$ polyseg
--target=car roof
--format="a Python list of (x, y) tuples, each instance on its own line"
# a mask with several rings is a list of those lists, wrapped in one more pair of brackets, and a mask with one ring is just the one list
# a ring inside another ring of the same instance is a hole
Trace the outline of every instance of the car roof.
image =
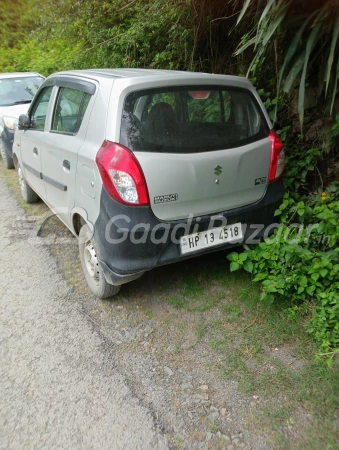
[(102, 69), (98, 68), (96, 69), (76, 70), (59, 72), (52, 75), (55, 76), (66, 75), (87, 77), (88, 78), (129, 78), (135, 80), (139, 78), (141, 80), (146, 77), (151, 77), (158, 80), (165, 79), (186, 79), (195, 80), (204, 79), (206, 82), (206, 78), (224, 80), (224, 81), (231, 80), (247, 80), (246, 78), (229, 75), (212, 74), (206, 73), (170, 70), (152, 69), (143, 69), (121, 68), (111, 69), (113, 68), (106, 68)]
[(43, 76), (38, 73), (34, 72), (12, 72), (8, 73), (0, 73), (0, 79), (19, 78), (37, 76), (41, 77)]

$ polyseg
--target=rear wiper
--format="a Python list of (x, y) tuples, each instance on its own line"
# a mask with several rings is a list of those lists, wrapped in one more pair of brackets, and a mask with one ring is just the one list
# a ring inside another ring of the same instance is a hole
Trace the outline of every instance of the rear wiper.
[(22, 101), (18, 101), (14, 102), (14, 105), (19, 104), (26, 104), (31, 103), (31, 100), (20, 100)]

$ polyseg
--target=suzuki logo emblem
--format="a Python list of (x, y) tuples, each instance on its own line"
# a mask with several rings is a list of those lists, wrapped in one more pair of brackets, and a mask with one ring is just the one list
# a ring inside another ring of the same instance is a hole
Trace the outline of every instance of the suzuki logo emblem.
[(219, 165), (217, 165), (214, 169), (214, 174), (218, 176), (222, 173), (222, 167)]

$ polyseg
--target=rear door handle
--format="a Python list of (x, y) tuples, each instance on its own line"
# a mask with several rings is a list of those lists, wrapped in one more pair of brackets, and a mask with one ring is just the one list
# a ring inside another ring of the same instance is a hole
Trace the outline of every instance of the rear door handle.
[(38, 150), (35, 146), (33, 149), (33, 151), (34, 155), (38, 155)]
[(63, 163), (63, 167), (67, 170), (69, 171), (71, 167), (70, 162), (68, 160), (64, 160)]

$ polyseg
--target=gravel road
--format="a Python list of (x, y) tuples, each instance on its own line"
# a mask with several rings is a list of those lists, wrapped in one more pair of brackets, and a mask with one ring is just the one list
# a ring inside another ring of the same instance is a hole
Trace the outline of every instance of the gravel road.
[(75, 293), (58, 272), (53, 258), (43, 246), (34, 246), (28, 238), (29, 230), (18, 230), (14, 225), (24, 213), (0, 178), (0, 242), (1, 260), (0, 283), (1, 306), (0, 319), (0, 449), (80, 448), (103, 449), (167, 449), (168, 445), (151, 412), (131, 390), (123, 374), (119, 372), (115, 362), (114, 347), (104, 342), (104, 338), (79, 312), (77, 305), (81, 304), (81, 294)]

